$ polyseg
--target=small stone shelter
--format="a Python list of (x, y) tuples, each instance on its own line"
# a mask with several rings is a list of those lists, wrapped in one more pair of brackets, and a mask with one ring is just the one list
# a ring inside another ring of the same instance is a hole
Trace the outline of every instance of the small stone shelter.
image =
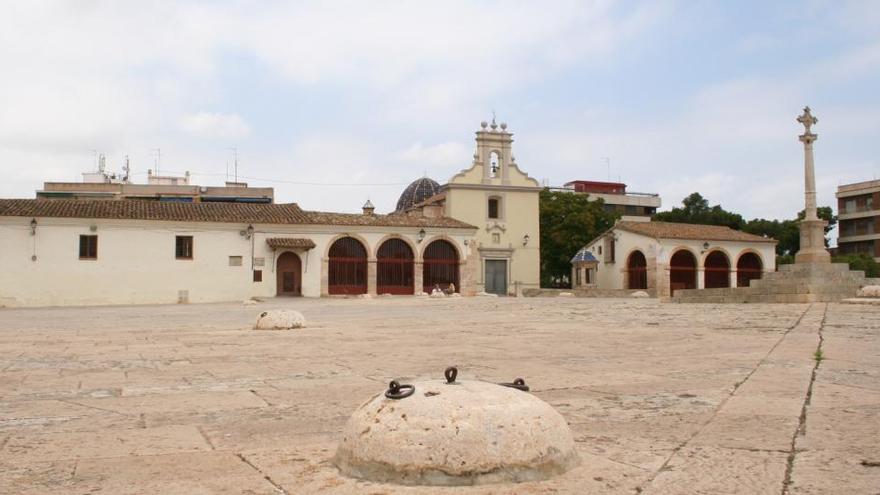
[[(619, 221), (610, 229), (586, 245), (573, 260), (573, 287), (619, 290), (646, 290), (660, 297), (671, 297), (675, 290), (748, 286), (751, 280), (763, 277), (765, 273), (775, 271), (775, 240), (735, 230), (722, 226), (643, 221)], [(584, 261), (591, 256), (595, 259), (595, 277), (586, 270)], [(579, 278), (577, 272), (579, 268), (583, 272)]]

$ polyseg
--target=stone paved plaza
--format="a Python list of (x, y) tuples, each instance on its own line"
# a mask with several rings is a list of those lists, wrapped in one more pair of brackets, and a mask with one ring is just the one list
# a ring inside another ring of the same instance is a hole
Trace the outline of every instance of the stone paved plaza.
[[(878, 494), (880, 484), (880, 307), (830, 304), (796, 305), (665, 305), (654, 300), (546, 298), (520, 299), (465, 298), (450, 299), (381, 298), (373, 300), (273, 300), (250, 307), (239, 304), (15, 310), (0, 309), (0, 494), (62, 493), (153, 494), (249, 493), (478, 494), (533, 493)], [(404, 487), (352, 480), (340, 476), (330, 461), (344, 423), (356, 407), (385, 389), (389, 379), (441, 379), (445, 366), (458, 365), (460, 380), (510, 381), (521, 375), (537, 396), (554, 406), (571, 425), (583, 463), (573, 470), (547, 482), (451, 488)], [(286, 332), (249, 330), (259, 313), (270, 308), (293, 308), (305, 313), (309, 328)]]

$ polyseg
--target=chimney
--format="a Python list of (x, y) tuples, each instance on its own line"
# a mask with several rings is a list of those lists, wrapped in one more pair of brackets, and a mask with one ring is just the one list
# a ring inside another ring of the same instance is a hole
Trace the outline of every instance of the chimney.
[(375, 208), (374, 206), (369, 199), (368, 199), (366, 203), (362, 206), (364, 216), (365, 215), (372, 216), (374, 213)]

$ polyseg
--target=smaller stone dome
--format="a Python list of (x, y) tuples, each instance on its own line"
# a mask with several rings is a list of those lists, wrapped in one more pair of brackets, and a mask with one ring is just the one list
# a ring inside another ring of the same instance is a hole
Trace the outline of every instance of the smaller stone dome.
[[(579, 463), (572, 434), (564, 418), (548, 404), (527, 392), (506, 386), (478, 381), (454, 381), (457, 370), (445, 381), (421, 381), (392, 388), (385, 394), (378, 394), (355, 411), (346, 425), (333, 462), (345, 476), (373, 481), (415, 485), (450, 486), (544, 480), (567, 471)], [(513, 382), (522, 387), (526, 384)]]
[(414, 181), (408, 185), (401, 195), (397, 203), (395, 211), (400, 212), (407, 210), (414, 205), (423, 201), (440, 192), (440, 184), (433, 180), (427, 177), (423, 177)]

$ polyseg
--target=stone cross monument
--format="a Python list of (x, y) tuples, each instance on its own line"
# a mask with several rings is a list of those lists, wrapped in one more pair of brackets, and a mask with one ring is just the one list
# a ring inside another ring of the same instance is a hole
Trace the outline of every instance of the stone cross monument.
[(804, 144), (805, 164), (805, 218), (799, 222), (800, 236), (800, 249), (795, 257), (795, 263), (830, 263), (830, 255), (825, 246), (824, 228), (827, 226), (827, 222), (818, 218), (817, 213), (817, 207), (813, 149), (813, 144), (819, 136), (811, 132), (811, 127), (817, 123), (818, 119), (813, 116), (809, 107), (804, 107), (804, 113), (796, 119), (805, 127), (805, 133), (799, 136), (799, 140)]

